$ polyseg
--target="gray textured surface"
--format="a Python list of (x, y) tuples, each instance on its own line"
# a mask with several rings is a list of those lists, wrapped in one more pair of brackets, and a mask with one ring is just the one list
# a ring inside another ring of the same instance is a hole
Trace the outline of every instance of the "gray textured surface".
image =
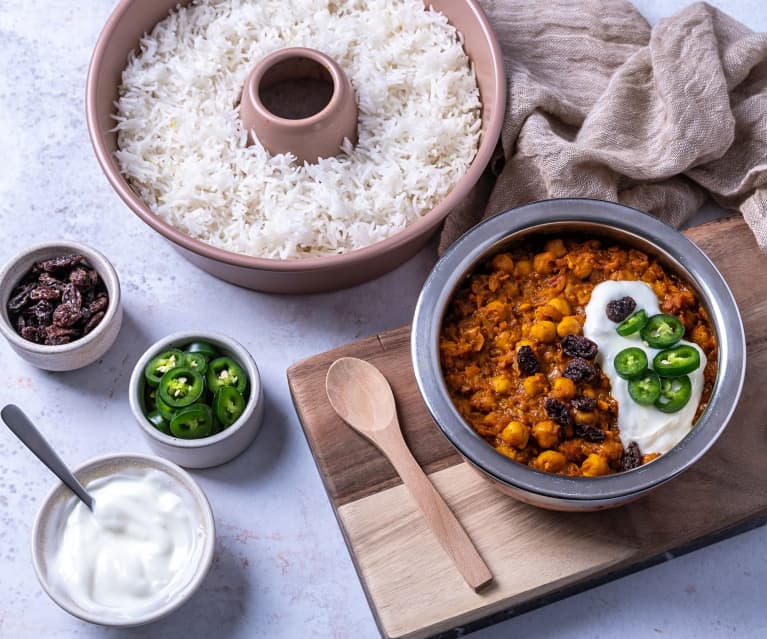
[[(200, 592), (175, 615), (149, 628), (131, 631), (111, 631), (79, 622), (57, 608), (38, 587), (29, 558), (29, 533), (37, 506), (54, 482), (51, 475), (6, 430), (0, 430), (0, 638), (75, 637), (297, 637), (368, 638), (378, 634), (294, 413), (285, 380), (285, 368), (297, 359), (409, 321), (418, 290), (434, 259), (433, 246), (396, 271), (375, 282), (341, 293), (308, 297), (266, 296), (220, 282), (191, 266), (130, 212), (112, 192), (91, 153), (83, 116), (84, 79), (91, 50), (114, 0), (0, 0), (0, 263), (25, 244), (60, 237), (81, 240), (103, 251), (114, 263), (122, 280), (126, 317), (119, 339), (102, 362), (72, 374), (49, 374), (30, 367), (14, 355), (4, 341), (0, 346), (0, 402), (13, 401), (22, 405), (71, 464), (112, 451), (148, 451), (129, 410), (125, 389), (133, 365), (149, 343), (175, 330), (210, 327), (230, 334), (249, 347), (260, 367), (268, 399), (264, 429), (248, 452), (223, 467), (194, 473), (211, 499), (219, 530), (215, 567)], [(762, 528), (475, 633), (477, 639), (509, 637), (582, 639), (598, 637), (764, 637), (767, 626), (763, 590), (767, 577), (767, 530)], [(751, 26), (767, 31), (767, 15), (761, 0), (714, 3)], [(652, 22), (670, 13), (684, 2), (655, 0), (635, 3)], [(718, 213), (707, 206), (706, 217)]]

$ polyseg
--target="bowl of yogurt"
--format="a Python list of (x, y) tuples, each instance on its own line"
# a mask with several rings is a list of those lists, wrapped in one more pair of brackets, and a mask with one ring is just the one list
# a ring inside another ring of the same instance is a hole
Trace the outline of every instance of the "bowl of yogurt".
[[(589, 511), (620, 506), (649, 493), (693, 466), (716, 442), (736, 409), (745, 376), (746, 353), (745, 334), (736, 301), (724, 278), (707, 256), (679, 231), (638, 210), (610, 202), (585, 199), (559, 199), (531, 203), (492, 217), (469, 231), (446, 251), (427, 278), (416, 306), (411, 336), (411, 357), (418, 387), (432, 418), (464, 459), (500, 490), (526, 503), (554, 510)], [(626, 316), (620, 316), (609, 307), (625, 300)]]
[(32, 556), (34, 569), (42, 587), (55, 603), (71, 614), (85, 621), (106, 626), (129, 627), (150, 623), (170, 614), (186, 602), (200, 586), (211, 566), (215, 541), (215, 526), (212, 511), (205, 494), (190, 475), (174, 464), (158, 457), (138, 454), (115, 454), (91, 459), (75, 469), (74, 474), (95, 498), (94, 509), (90, 510), (63, 484), (57, 485), (46, 497), (35, 520), (32, 533)]

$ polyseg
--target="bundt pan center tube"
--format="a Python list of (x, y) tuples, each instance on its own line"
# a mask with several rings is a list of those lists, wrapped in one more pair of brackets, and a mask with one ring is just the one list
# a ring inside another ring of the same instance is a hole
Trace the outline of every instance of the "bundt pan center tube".
[[(98, 160), (112, 187), (135, 214), (174, 245), (185, 258), (218, 278), (251, 289), (279, 293), (302, 293), (335, 290), (351, 286), (377, 277), (401, 264), (419, 251), (439, 227), (449, 212), (464, 199), (480, 177), (491, 158), (499, 137), (505, 108), (506, 93), (501, 50), (487, 18), (475, 0), (435, 0), (426, 4), (445, 15), (462, 36), (464, 48), (474, 67), (482, 105), (480, 145), (471, 165), (447, 196), (419, 219), (389, 238), (344, 254), (284, 260), (256, 257), (225, 250), (195, 239), (173, 227), (155, 214), (131, 187), (122, 174), (114, 156), (118, 144), (113, 116), (123, 71), (130, 53), (137, 50), (141, 38), (180, 4), (177, 0), (122, 0), (108, 20), (97, 42), (89, 68), (86, 89), (86, 116), (89, 133)], [(326, 66), (324, 60), (320, 62), (333, 79), (333, 92), (327, 105), (319, 113), (293, 119), (307, 124), (335, 109), (335, 98), (349, 105), (342, 83), (337, 83), (331, 65)], [(269, 104), (269, 76), (256, 97), (272, 117), (290, 121), (292, 117)], [(277, 151), (259, 130), (257, 124), (253, 128), (262, 145)], [(313, 148), (305, 158), (310, 163), (327, 153)], [(299, 57), (316, 61), (324, 54), (312, 51)], [(313, 78), (315, 85), (324, 81), (321, 73)], [(349, 128), (340, 133), (349, 138)], [(246, 86), (243, 91), (244, 98), (250, 88)], [(348, 115), (338, 121), (349, 122)], [(275, 63), (268, 68), (279, 70)], [(246, 105), (243, 117), (248, 118)], [(350, 102), (356, 104), (352, 93)], [(301, 151), (297, 146), (291, 152)]]

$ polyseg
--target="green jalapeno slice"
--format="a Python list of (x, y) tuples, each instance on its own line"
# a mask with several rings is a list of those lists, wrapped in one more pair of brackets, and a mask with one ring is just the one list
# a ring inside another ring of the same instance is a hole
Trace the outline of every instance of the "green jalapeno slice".
[(206, 378), (209, 390), (214, 393), (218, 391), (221, 387), (228, 386), (234, 387), (240, 394), (244, 394), (247, 384), (247, 377), (241, 366), (232, 359), (228, 357), (220, 357), (209, 362)]
[(148, 385), (154, 388), (158, 387), (161, 379), (163, 375), (172, 369), (182, 365), (184, 360), (184, 353), (176, 349), (172, 349), (163, 352), (150, 360), (144, 371), (144, 376)]
[(208, 357), (204, 354), (200, 352), (186, 352), (184, 354), (183, 365), (196, 371), (202, 375), (206, 374), (208, 363)]
[(202, 395), (205, 388), (205, 383), (202, 376), (197, 372), (187, 367), (177, 367), (166, 372), (160, 380), (159, 391), (159, 397), (172, 408), (176, 409), (188, 406), (196, 402)]
[(699, 350), (690, 345), (681, 345), (673, 348), (661, 351), (654, 357), (653, 364), (654, 370), (662, 377), (679, 377), (695, 370), (701, 365)]
[(686, 374), (679, 377), (667, 378), (661, 378), (660, 383), (660, 395), (654, 405), (662, 412), (670, 413), (678, 411), (686, 405), (691, 397), (692, 387), (690, 379)]
[(193, 439), (205, 437), (211, 434), (213, 423), (213, 418), (210, 408), (204, 404), (197, 403), (186, 407), (178, 411), (170, 424), (171, 433), (176, 437), (188, 439)]
[(616, 328), (616, 332), (620, 335), (626, 337), (638, 332), (644, 327), (648, 320), (646, 312), (641, 308), (619, 324)]
[(613, 364), (616, 372), (620, 377), (630, 380), (640, 377), (647, 370), (648, 364), (647, 354), (641, 348), (635, 347), (631, 347), (618, 352), (614, 359)]
[(654, 348), (666, 348), (671, 346), (678, 342), (684, 335), (684, 328), (679, 319), (672, 315), (666, 314), (658, 314), (649, 318), (640, 333), (642, 339), (650, 346)]
[(169, 435), (171, 434), (169, 421), (165, 419), (158, 409), (155, 409), (146, 415), (147, 420), (156, 428), (162, 432)]
[(155, 406), (156, 408), (166, 421), (170, 422), (175, 415), (177, 409), (169, 405), (158, 395)]
[(644, 405), (652, 405), (657, 401), (660, 396), (661, 390), (661, 382), (658, 374), (651, 370), (647, 370), (643, 375), (628, 382), (628, 391), (630, 396), (637, 404)]
[(221, 424), (225, 428), (233, 424), (242, 414), (245, 408), (245, 401), (242, 395), (238, 392), (234, 386), (223, 386), (216, 391), (213, 401), (213, 407), (214, 415)]
[(200, 353), (206, 356), (208, 360), (216, 358), (219, 355), (217, 350), (211, 343), (204, 341), (197, 341), (189, 344), (185, 349), (187, 353)]

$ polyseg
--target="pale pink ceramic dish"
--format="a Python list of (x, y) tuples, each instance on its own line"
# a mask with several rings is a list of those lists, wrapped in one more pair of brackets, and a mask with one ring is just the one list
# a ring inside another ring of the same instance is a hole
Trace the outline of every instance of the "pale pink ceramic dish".
[[(444, 13), (463, 36), (465, 49), (475, 68), (482, 104), (482, 134), (478, 152), (468, 170), (447, 197), (419, 220), (388, 239), (345, 254), (314, 258), (281, 260), (252, 257), (220, 249), (194, 239), (175, 229), (154, 214), (124, 179), (113, 156), (116, 147), (113, 114), (122, 72), (129, 53), (136, 48), (140, 38), (179, 4), (187, 4), (176, 0), (121, 0), (106, 24), (96, 45), (88, 73), (86, 93), (86, 113), (89, 132), (97, 158), (111, 185), (134, 213), (173, 244), (188, 260), (217, 277), (244, 287), (269, 292), (286, 293), (317, 292), (344, 288), (372, 279), (394, 268), (412, 256), (428, 241), (447, 215), (469, 192), (476, 183), (490, 160), (499, 138), (504, 114), (506, 93), (501, 50), (487, 18), (475, 0), (430, 0), (427, 4)], [(308, 119), (323, 115), (319, 113)]]

